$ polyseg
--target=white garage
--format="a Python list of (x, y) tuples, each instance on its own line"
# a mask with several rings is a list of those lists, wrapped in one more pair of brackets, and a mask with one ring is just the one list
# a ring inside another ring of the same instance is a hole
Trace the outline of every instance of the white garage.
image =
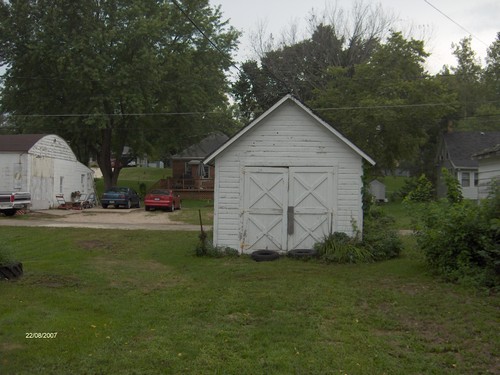
[(78, 161), (75, 155), (65, 140), (56, 135), (32, 134), (23, 134), (19, 135), (0, 135), (0, 191), (30, 191), (32, 200), (32, 209), (47, 209), (53, 207), (57, 207), (56, 194), (63, 194), (66, 200), (70, 200), (71, 193), (76, 192), (87, 195), (94, 192), (93, 171)]
[(295, 249), (309, 249), (330, 232), (340, 231), (352, 235), (355, 226), (362, 231), (363, 222), (361, 189), (362, 185), (363, 161), (374, 164), (372, 159), (294, 97), (287, 95), (262, 115), (252, 122), (204, 160), (204, 164), (215, 163), (214, 210), (214, 246), (237, 248), (241, 253), (250, 253), (256, 250), (275, 250), (283, 252)]

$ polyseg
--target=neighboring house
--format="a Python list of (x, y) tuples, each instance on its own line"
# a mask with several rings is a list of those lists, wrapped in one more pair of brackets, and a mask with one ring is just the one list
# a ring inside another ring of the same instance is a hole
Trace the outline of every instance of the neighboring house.
[(479, 197), (479, 165), (478, 160), (473, 158), (473, 155), (486, 149), (494, 146), (500, 143), (500, 132), (484, 132), (475, 131), (471, 132), (450, 132), (443, 135), (438, 150), (437, 164), (438, 170), (437, 193), (439, 197), (446, 197), (446, 189), (441, 173), (442, 168), (448, 169), (452, 175), (456, 177), (462, 186), (462, 193), (465, 199), (477, 200)]
[(205, 165), (202, 163), (204, 158), (218, 148), (230, 138), (223, 133), (217, 132), (209, 135), (197, 143), (192, 145), (181, 152), (172, 156), (172, 177), (164, 180), (160, 180), (153, 188), (163, 188), (172, 189), (181, 195), (182, 198), (207, 199), (213, 199), (214, 183), (214, 179), (215, 171), (213, 166)]
[(208, 188), (213, 189), (214, 170), (213, 166), (205, 165), (202, 162), (207, 156), (227, 141), (229, 137), (222, 133), (218, 132), (209, 135), (196, 144), (192, 145), (178, 154), (172, 156), (172, 172), (173, 178), (177, 187), (188, 188)]
[(363, 230), (362, 187), (363, 160), (373, 165), (373, 160), (294, 97), (287, 95), (205, 159), (204, 164), (215, 163), (214, 228), (213, 226), (214, 245), (234, 248), (246, 254), (261, 249), (275, 250), (283, 252), (294, 249), (310, 249), (316, 243), (332, 232), (341, 231), (353, 236), (355, 229)]
[(478, 196), (480, 200), (488, 197), (490, 193), (492, 184), (495, 183), (500, 183), (500, 143), (493, 147), (484, 150), (472, 156), (478, 161)]
[(372, 196), (373, 196), (375, 201), (378, 202), (387, 202), (386, 195), (386, 189), (385, 184), (375, 179), (369, 183), (369, 191)]
[(56, 135), (30, 134), (21, 135), (0, 135), (0, 191), (30, 191), (32, 199), (32, 209), (46, 209), (57, 206), (55, 194), (63, 194), (66, 200), (70, 200), (71, 193), (79, 191), (82, 195), (94, 192), (93, 171), (78, 161), (68, 144), (60, 137)]

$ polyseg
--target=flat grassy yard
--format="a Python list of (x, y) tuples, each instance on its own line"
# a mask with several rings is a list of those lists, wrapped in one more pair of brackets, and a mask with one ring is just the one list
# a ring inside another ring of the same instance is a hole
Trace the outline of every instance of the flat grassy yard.
[[(13, 244), (12, 253), (24, 263), (25, 276), (16, 282), (0, 281), (0, 374), (345, 374), (499, 374), (499, 298), (441, 282), (427, 274), (422, 259), (413, 248), (413, 239), (405, 238), (406, 250), (400, 259), (368, 265), (332, 265), (283, 259), (273, 262), (255, 263), (247, 257), (212, 259), (192, 256), (198, 233), (188, 232), (161, 232), (44, 228), (0, 227), (1, 240)], [(31, 333), (57, 333), (55, 338), (25, 338)]]

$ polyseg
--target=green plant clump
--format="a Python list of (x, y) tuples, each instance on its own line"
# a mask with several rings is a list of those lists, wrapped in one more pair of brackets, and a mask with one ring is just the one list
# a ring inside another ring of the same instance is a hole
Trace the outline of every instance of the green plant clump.
[(318, 252), (319, 258), (327, 262), (344, 263), (363, 263), (391, 259), (399, 256), (403, 248), (403, 244), (397, 233), (392, 227), (394, 224), (394, 219), (379, 209), (371, 208), (365, 216), (364, 225), (363, 238), (361, 241), (361, 236), (359, 231), (354, 223), (354, 232), (357, 234), (353, 237), (349, 237), (346, 233), (340, 232), (335, 232), (325, 237), (322, 241), (315, 244), (314, 247)]
[(420, 202), (428, 202), (432, 200), (434, 196), (434, 190), (431, 182), (427, 178), (423, 173), (414, 184), (412, 190), (408, 192), (403, 201)]
[(372, 209), (365, 217), (364, 223), (363, 240), (362, 245), (371, 253), (373, 260), (378, 261), (395, 258), (399, 256), (403, 248), (403, 244), (397, 232), (390, 227), (394, 225), (395, 220), (379, 209)]
[(373, 258), (371, 253), (366, 248), (362, 247), (356, 237), (350, 237), (346, 234), (342, 232), (335, 232), (325, 237), (322, 241), (315, 244), (314, 247), (321, 259), (327, 262), (338, 263), (359, 263), (370, 262)]
[(452, 175), (446, 168), (442, 168), (442, 175), (444, 179), (447, 190), (447, 198), (450, 203), (460, 203), (463, 199), (462, 191), (460, 183), (457, 178)]
[(435, 271), (446, 279), (451, 281), (496, 289), (500, 286), (500, 188), (497, 184), (490, 197), (479, 205), (469, 201), (464, 201), (453, 203), (442, 201), (427, 205), (420, 215), (420, 225), (418, 233), (418, 244), (424, 252), (428, 263)]
[(213, 246), (212, 242), (208, 240), (206, 233), (199, 234), (199, 241), (195, 249), (195, 255), (201, 257), (210, 257), (214, 258), (229, 257), (234, 257), (239, 256), (238, 250), (229, 247), (225, 247)]

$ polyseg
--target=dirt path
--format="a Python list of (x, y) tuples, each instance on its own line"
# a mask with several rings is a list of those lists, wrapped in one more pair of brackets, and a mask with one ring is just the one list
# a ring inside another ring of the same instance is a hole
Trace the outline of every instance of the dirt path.
[[(200, 230), (200, 226), (171, 221), (168, 213), (160, 211), (155, 211), (147, 212), (142, 209), (109, 209), (93, 208), (80, 211), (78, 210), (48, 210), (32, 211), (24, 217), (6, 217), (0, 216), (0, 226), (52, 227), (111, 229), (135, 230), (139, 229), (146, 230), (194, 231)], [(210, 230), (210, 227), (206, 227), (205, 230)]]

